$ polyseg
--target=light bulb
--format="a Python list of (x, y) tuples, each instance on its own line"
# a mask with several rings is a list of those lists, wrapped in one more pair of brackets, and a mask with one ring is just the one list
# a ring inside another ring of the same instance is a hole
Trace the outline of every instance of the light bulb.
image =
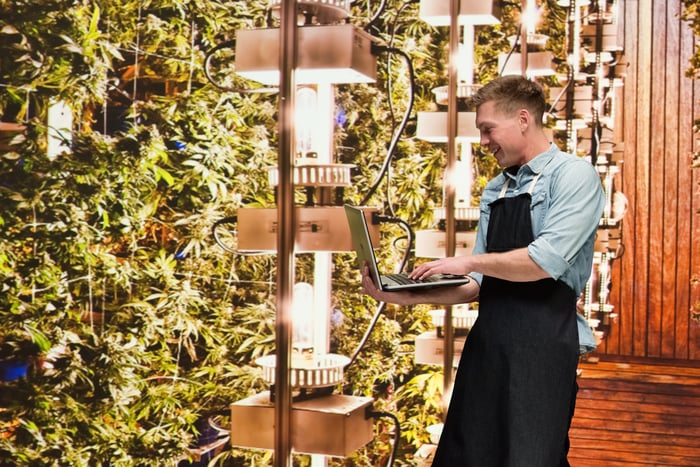
[(315, 136), (318, 125), (318, 113), (317, 92), (313, 87), (307, 86), (299, 87), (296, 93), (296, 112), (295, 117), (296, 139), (296, 146), (297, 154), (301, 157), (308, 157), (317, 152), (315, 146)]
[(292, 346), (294, 350), (305, 356), (313, 357), (314, 327), (314, 293), (312, 285), (304, 282), (300, 282), (295, 284), (293, 289), (292, 326), (293, 331)]

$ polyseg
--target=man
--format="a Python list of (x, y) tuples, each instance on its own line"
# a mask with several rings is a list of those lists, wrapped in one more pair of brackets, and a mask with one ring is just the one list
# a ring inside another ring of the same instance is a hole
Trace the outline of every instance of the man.
[(479, 316), (468, 336), (455, 379), (454, 387), (441, 438), (435, 454), (433, 467), (567, 467), (568, 432), (576, 397), (576, 370), (579, 352), (575, 302), (590, 275), (595, 233), (603, 210), (604, 198), (599, 176), (589, 162), (561, 151), (547, 139), (542, 124), (546, 103), (542, 87), (521, 76), (499, 77), (481, 88), (475, 95), (476, 123), (481, 135), (480, 143), (490, 151), (504, 170), (487, 185), (482, 196), (476, 245), (471, 256), (450, 257), (424, 263), (411, 272), (412, 278), (423, 278), (437, 273), (468, 274), (474, 280), (460, 287), (437, 288), (421, 292), (380, 292), (363, 268), (363, 287), (366, 293), (380, 301), (406, 305), (422, 303), (447, 304), (479, 301)]

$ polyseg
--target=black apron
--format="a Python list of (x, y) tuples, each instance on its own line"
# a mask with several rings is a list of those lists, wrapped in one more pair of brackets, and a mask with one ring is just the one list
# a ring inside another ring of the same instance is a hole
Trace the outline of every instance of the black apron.
[[(576, 397), (576, 369), (578, 361), (578, 335), (575, 316), (576, 296), (572, 289), (561, 281), (546, 279), (530, 282), (514, 282), (484, 276), (480, 289), (479, 316), (467, 338), (455, 379), (450, 405), (432, 467), (567, 467), (568, 432)], [(535, 177), (528, 193), (506, 198), (507, 181), (501, 192), (501, 197), (492, 203), (487, 235), (487, 252), (500, 252), (525, 247), (534, 240), (530, 213), (531, 193), (536, 181)]]

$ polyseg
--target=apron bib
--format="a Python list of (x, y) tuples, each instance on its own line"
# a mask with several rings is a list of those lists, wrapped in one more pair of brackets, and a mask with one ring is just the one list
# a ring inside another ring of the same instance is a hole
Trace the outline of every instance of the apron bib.
[[(467, 338), (457, 372), (449, 410), (432, 467), (567, 467), (568, 432), (576, 397), (576, 369), (578, 361), (578, 334), (576, 326), (575, 293), (563, 282), (547, 279), (530, 282), (515, 282), (484, 276), (480, 290), (479, 315)], [(487, 252), (503, 252), (525, 247), (534, 240), (530, 215), (531, 193), (539, 176), (533, 180), (528, 193), (506, 198), (507, 181), (502, 190), (500, 197), (492, 203), (487, 235)]]

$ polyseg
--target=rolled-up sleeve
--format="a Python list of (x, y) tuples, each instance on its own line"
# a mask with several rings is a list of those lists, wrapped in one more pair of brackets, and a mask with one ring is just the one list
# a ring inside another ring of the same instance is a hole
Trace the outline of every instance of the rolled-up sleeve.
[(532, 243), (528, 246), (528, 254), (532, 260), (536, 263), (554, 279), (559, 279), (571, 266), (567, 260), (544, 238), (540, 238)]
[(551, 172), (551, 181), (548, 185), (547, 198), (539, 210), (533, 210), (533, 217), (542, 216), (533, 220), (535, 239), (528, 247), (528, 253), (533, 260), (554, 279), (559, 279), (565, 276), (585, 249), (584, 244), (593, 242), (604, 204), (604, 198), (600, 178), (595, 169), (588, 161), (579, 158), (577, 161), (560, 165), (557, 169)]

